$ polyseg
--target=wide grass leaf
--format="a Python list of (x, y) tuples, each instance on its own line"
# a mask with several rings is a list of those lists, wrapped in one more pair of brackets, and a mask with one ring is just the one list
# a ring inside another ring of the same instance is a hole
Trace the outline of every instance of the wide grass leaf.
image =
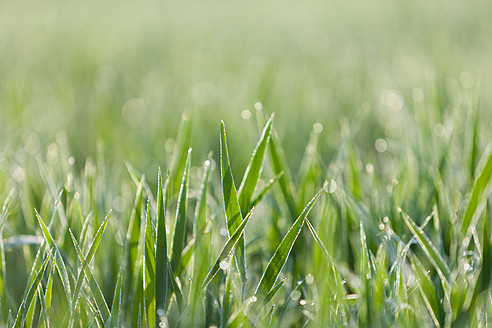
[(307, 216), (322, 192), (321, 189), (311, 200), (306, 206), (302, 212), (293, 224), (280, 243), (271, 259), (270, 260), (259, 282), (255, 292), (255, 295), (259, 301), (263, 301), (273, 287), (288, 258), (296, 240), (301, 231)]

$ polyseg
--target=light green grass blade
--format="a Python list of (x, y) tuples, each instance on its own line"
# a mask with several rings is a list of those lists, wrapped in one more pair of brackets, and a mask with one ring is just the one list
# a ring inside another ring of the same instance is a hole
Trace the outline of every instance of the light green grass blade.
[(269, 262), (259, 282), (255, 292), (255, 295), (259, 301), (263, 301), (266, 296), (273, 287), (288, 258), (296, 240), (301, 231), (307, 216), (311, 210), (319, 196), (321, 195), (322, 190), (320, 190), (311, 200), (306, 206), (284, 237)]
[(263, 160), (270, 135), (270, 131), (272, 124), (274, 115), (273, 113), (267, 122), (263, 130), (260, 138), (253, 152), (248, 165), (246, 169), (240, 186), (238, 190), (241, 213), (247, 213), (251, 205), (252, 196), (259, 178), (262, 167)]
[(43, 235), (49, 248), (54, 248), (55, 250), (54, 259), (55, 257), (55, 265), (60, 276), (62, 283), (68, 302), (70, 308), (72, 308), (72, 299), (71, 288), (69, 278), (65, 264), (59, 250), (43, 220), (36, 210), (36, 216), (40, 225), (42, 229)]
[(271, 164), (275, 175), (280, 176), (279, 183), (283, 196), (287, 204), (290, 214), (293, 218), (297, 216), (297, 209), (293, 188), (294, 184), (288, 166), (286, 157), (283, 148), (274, 128), (272, 127), (270, 135), (269, 143), (269, 147), (271, 160)]
[(166, 221), (166, 215), (164, 206), (165, 202), (164, 200), (165, 194), (162, 183), (162, 177), (160, 168), (158, 173), (157, 198), (157, 232), (156, 236), (157, 242), (155, 250), (155, 297), (156, 301), (155, 314), (155, 322), (158, 323), (162, 314), (167, 312), (170, 290), (170, 286), (168, 285), (169, 263), (167, 252)]
[(417, 277), (417, 283), (426, 307), (433, 322), (436, 327), (440, 327), (439, 316), (439, 306), (436, 294), (436, 291), (431, 279), (416, 256), (411, 253), (412, 265)]
[[(225, 123), (221, 120), (221, 127), (220, 142), (221, 146), (220, 150), (221, 167), (222, 187), (225, 213), (229, 235), (230, 237), (237, 230), (240, 225), (242, 220), (242, 216), (238, 198), (230, 165), (226, 136)], [(245, 252), (245, 239), (243, 234), (238, 242), (236, 248), (236, 260), (241, 274), (241, 278), (244, 283), (247, 279)]]
[(210, 282), (218, 272), (220, 268), (220, 263), (228, 258), (232, 250), (238, 242), (242, 233), (243, 233), (246, 226), (253, 212), (254, 207), (246, 216), (239, 226), (233, 234), (228, 240), (224, 246), (214, 265), (208, 273), (202, 285), (201, 290), (205, 289)]
[[(84, 270), (85, 276), (89, 283), (90, 290), (95, 300), (98, 314), (98, 316), (102, 322), (106, 322), (110, 315), (110, 312), (107, 303), (99, 286), (93, 275), (92, 271), (89, 266), (83, 266)], [(76, 239), (72, 234), (72, 241), (78, 257), (78, 259), (82, 264), (84, 261), (84, 256)]]
[(120, 314), (121, 300), (122, 288), (121, 284), (122, 276), (122, 272), (120, 268), (120, 272), (119, 272), (114, 294), (110, 320), (110, 327), (119, 328), (120, 326)]
[(488, 158), (483, 168), (475, 182), (473, 187), (471, 196), (465, 213), (463, 219), (461, 227), (461, 233), (466, 236), (470, 227), (474, 221), (476, 221), (481, 213), (481, 210), (477, 212), (477, 208), (479, 208), (480, 203), (485, 201), (482, 196), (487, 187), (492, 176), (492, 152), (488, 154)]
[[(230, 271), (231, 273), (230, 269), (227, 274), (225, 287), (224, 291), (223, 302), (222, 300), (221, 318), (220, 327), (223, 328), (227, 327), (227, 323), (229, 320), (232, 304), (232, 290), (230, 276)], [(233, 261), (228, 261), (231, 262)]]
[[(72, 302), (71, 317), (69, 326), (72, 326), (76, 308), (82, 286), (84, 279), (84, 271), (86, 266), (90, 265), (95, 254), (98, 248), (104, 232), (108, 224), (111, 212), (109, 212), (99, 228), (92, 242), (88, 252), (84, 260), (81, 264), (78, 275), (74, 291)], [(75, 239), (69, 227), (69, 232), (72, 238)]]
[(141, 220), (142, 216), (143, 194), (143, 187), (145, 178), (144, 175), (138, 184), (137, 190), (134, 203), (130, 217), (130, 221), (128, 227), (127, 236), (126, 238), (127, 242), (128, 266), (128, 281), (132, 281), (134, 276), (135, 267), (134, 263), (138, 262), (137, 261), (138, 255), (138, 247), (140, 234)]
[(49, 312), (51, 308), (52, 301), (53, 295), (53, 280), (54, 266), (51, 266), (51, 269), (48, 278), (46, 286), (44, 301), (47, 312)]
[(196, 325), (203, 326), (205, 323), (204, 313), (200, 298), (200, 294), (201, 280), (207, 275), (210, 253), (210, 234), (207, 230), (207, 197), (209, 181), (211, 169), (211, 162), (210, 158), (204, 163), (204, 173), (201, 184), (199, 197), (197, 201), (195, 212), (195, 220), (193, 236), (195, 237), (195, 241), (193, 245), (193, 269), (192, 292), (190, 292), (190, 307), (189, 314), (186, 319), (186, 324), (191, 327)]
[(185, 168), (183, 173), (181, 185), (177, 204), (176, 217), (174, 228), (173, 240), (172, 245), (172, 253), (170, 263), (172, 268), (176, 274), (179, 268), (182, 252), (185, 245), (186, 229), (186, 213), (188, 190), (188, 180), (190, 167), (191, 157), (191, 147), (188, 151), (188, 155), (186, 161)]
[(276, 182), (278, 182), (283, 174), (283, 172), (282, 172), (274, 178), (269, 180), (262, 190), (260, 190), (258, 194), (251, 202), (251, 207), (253, 207), (257, 205), (266, 195), (271, 188), (273, 187)]
[(429, 238), (421, 228), (403, 211), (401, 211), (402, 217), (412, 234), (427, 256), (440, 275), (441, 279), (446, 279), (447, 283), (451, 282), (451, 271), (447, 264), (437, 249), (433, 244)]
[(192, 125), (192, 121), (189, 114), (185, 112), (182, 117), (181, 123), (178, 134), (173, 153), (173, 161), (171, 169), (171, 191), (173, 195), (179, 191), (181, 178), (185, 169), (186, 161), (188, 154), (188, 150), (191, 144)]
[(279, 282), (273, 286), (273, 287), (270, 291), (266, 296), (263, 302), (263, 304), (268, 304), (278, 292), (284, 284), (286, 279), (284, 278)]
[[(154, 230), (151, 219), (150, 202), (147, 205), (147, 213), (145, 229), (145, 236), (144, 259), (143, 280), (144, 302), (144, 307), (146, 311), (147, 319), (150, 328), (154, 326), (156, 313), (155, 302), (155, 279), (156, 275), (155, 268), (155, 253)], [(157, 187), (161, 187), (159, 183)]]
[(51, 258), (52, 254), (54, 251), (52, 250), (44, 261), (40, 269), (37, 273), (34, 279), (30, 285), (28, 291), (26, 295), (23, 299), (19, 308), (13, 327), (16, 328), (20, 327), (24, 327), (26, 316), (25, 312), (31, 307), (33, 302), (35, 299), (35, 295), (42, 278), (45, 272), (48, 262)]

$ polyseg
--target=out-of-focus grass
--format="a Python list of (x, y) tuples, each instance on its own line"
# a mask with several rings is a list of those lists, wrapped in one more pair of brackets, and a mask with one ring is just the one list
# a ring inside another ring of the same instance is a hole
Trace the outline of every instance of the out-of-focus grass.
[[(0, 216), (0, 325), (144, 326), (156, 324), (211, 326), (339, 326), (426, 326), (479, 325), (490, 321), (490, 178), (491, 66), (490, 62), (492, 23), (488, 17), (492, 5), (485, 1), (470, 3), (451, 1), (401, 3), (381, 0), (374, 2), (229, 2), (225, 1), (172, 3), (156, 2), (0, 2), (0, 202), (6, 201)], [(224, 125), (218, 126), (222, 118), (227, 124), (227, 144)], [(275, 111), (275, 123), (266, 119)]]

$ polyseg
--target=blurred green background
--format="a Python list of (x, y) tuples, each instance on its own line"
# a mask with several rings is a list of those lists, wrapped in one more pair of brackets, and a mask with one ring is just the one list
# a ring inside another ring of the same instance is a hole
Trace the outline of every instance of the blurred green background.
[(57, 153), (57, 145), (66, 144), (78, 167), (83, 167), (86, 156), (95, 157), (97, 141), (103, 141), (108, 159), (116, 170), (124, 171), (124, 159), (154, 177), (157, 165), (165, 165), (184, 112), (193, 118), (194, 161), (202, 161), (210, 149), (218, 156), (219, 120), (224, 119), (233, 133), (229, 139), (233, 163), (241, 173), (253, 144), (255, 102), (261, 103), (267, 112), (276, 112), (276, 125), (294, 169), (298, 166), (313, 123), (322, 122), (324, 129), (320, 152), (328, 159), (337, 147), (342, 117), (358, 124), (356, 141), (369, 152), (373, 152), (376, 138), (398, 138), (399, 131), (408, 127), (415, 101), (424, 107), (437, 104), (441, 111), (428, 118), (430, 126), (443, 123), (450, 106), (471, 105), (456, 100), (460, 93), (473, 90), (480, 95), (482, 122), (489, 122), (492, 31), (492, 3), (488, 1), (256, 1), (190, 1), (178, 2), (162, 1), (0, 1), (0, 175), (12, 175), (18, 165), (28, 168), (35, 153), (47, 157)]

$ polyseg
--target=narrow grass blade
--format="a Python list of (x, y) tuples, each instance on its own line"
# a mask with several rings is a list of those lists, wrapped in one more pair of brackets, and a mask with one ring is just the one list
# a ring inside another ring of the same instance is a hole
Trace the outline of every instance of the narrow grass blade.
[(160, 316), (167, 311), (168, 305), (168, 298), (170, 288), (168, 285), (168, 280), (169, 262), (167, 252), (166, 221), (164, 202), (165, 193), (163, 190), (161, 170), (158, 174), (157, 197), (157, 229), (155, 255), (155, 294), (156, 302), (155, 323), (160, 322)]
[(220, 327), (223, 328), (227, 327), (227, 323), (229, 320), (232, 304), (232, 291), (230, 277), (230, 269), (227, 275), (224, 293), (222, 304), (221, 315), (221, 320)]
[(188, 155), (186, 161), (185, 168), (183, 173), (181, 185), (177, 204), (176, 217), (174, 228), (173, 240), (172, 247), (172, 253), (170, 262), (171, 266), (175, 273), (178, 271), (181, 259), (181, 255), (184, 247), (186, 234), (186, 209), (187, 205), (188, 185), (188, 180), (190, 167), (191, 157), (191, 147), (188, 151)]
[(70, 282), (65, 264), (59, 250), (52, 237), (48, 229), (40, 215), (36, 212), (36, 216), (41, 227), (44, 237), (49, 248), (54, 248), (55, 250), (54, 259), (55, 257), (55, 263), (56, 267), (61, 279), (62, 283), (68, 302), (70, 308), (72, 308), (72, 298)]
[(293, 180), (290, 173), (288, 166), (286, 157), (282, 146), (278, 136), (274, 128), (273, 127), (270, 136), (269, 143), (269, 147), (271, 160), (271, 164), (275, 175), (281, 175), (279, 180), (279, 184), (284, 198), (287, 204), (289, 210), (292, 217), (297, 217), (297, 212), (294, 192), (293, 189)]
[(259, 282), (255, 292), (255, 295), (259, 301), (263, 301), (266, 296), (273, 287), (288, 258), (296, 240), (301, 231), (307, 216), (321, 194), (322, 190), (320, 190), (311, 200), (306, 206), (284, 237), (269, 262)]
[(120, 311), (121, 303), (122, 285), (121, 287), (122, 273), (120, 268), (120, 272), (119, 272), (114, 294), (112, 307), (111, 312), (111, 327), (117, 328), (120, 327)]
[(242, 233), (243, 233), (246, 226), (252, 214), (254, 209), (251, 210), (246, 216), (239, 226), (233, 234), (228, 240), (224, 246), (221, 252), (212, 268), (208, 273), (203, 283), (201, 288), (202, 290), (207, 287), (207, 286), (217, 273), (219, 271), (221, 262), (227, 259), (231, 252), (238, 242)]
[(155, 251), (156, 251), (154, 239), (154, 230), (151, 219), (151, 214), (150, 205), (148, 202), (147, 207), (147, 215), (145, 229), (145, 239), (144, 256), (143, 267), (144, 265), (143, 274), (144, 307), (146, 311), (149, 327), (153, 327), (154, 325), (156, 313), (155, 302), (155, 280), (156, 276), (155, 265)]
[(475, 182), (473, 187), (471, 196), (465, 213), (463, 219), (461, 227), (461, 232), (465, 237), (475, 217), (481, 215), (477, 211), (481, 201), (482, 195), (486, 189), (492, 176), (492, 151), (488, 156), (488, 158), (483, 168)]
[(425, 233), (404, 211), (401, 211), (402, 217), (412, 234), (427, 256), (433, 265), (436, 269), (442, 279), (446, 279), (448, 283), (451, 281), (451, 271), (439, 252)]
[(283, 172), (282, 172), (274, 178), (269, 180), (267, 184), (265, 185), (263, 189), (261, 189), (257, 196), (251, 201), (251, 207), (253, 207), (257, 205), (266, 195), (276, 182), (278, 182), (283, 174)]
[(180, 127), (178, 130), (179, 132), (173, 153), (173, 161), (171, 169), (171, 191), (173, 195), (179, 191), (181, 178), (185, 169), (185, 165), (187, 156), (191, 143), (192, 125), (192, 121), (189, 114), (185, 112), (182, 116), (182, 119)]
[[(89, 284), (90, 290), (95, 300), (98, 312), (98, 316), (102, 322), (106, 322), (110, 315), (110, 312), (107, 303), (99, 286), (99, 285), (95, 279), (91, 270), (89, 266), (85, 265), (83, 268), (86, 278)], [(84, 264), (84, 256), (76, 239), (72, 234), (72, 241), (78, 257), (79, 262)]]
[[(79, 297), (80, 297), (80, 292), (84, 278), (84, 271), (86, 266), (90, 265), (95, 254), (99, 246), (103, 234), (106, 229), (108, 223), (111, 212), (110, 211), (99, 228), (92, 242), (89, 250), (84, 260), (81, 264), (78, 275), (75, 287), (72, 301), (71, 318), (70, 323), (73, 324), (73, 318)], [(69, 230), (72, 239), (75, 239), (70, 229)]]
[[(229, 235), (231, 235), (237, 230), (240, 225), (242, 220), (242, 216), (238, 198), (230, 165), (226, 136), (225, 123), (221, 120), (221, 133), (220, 138), (221, 150), (220, 154), (221, 164), (222, 190), (223, 191), (224, 205)], [(243, 234), (238, 242), (236, 249), (236, 258), (243, 283), (247, 280), (245, 252), (245, 239)]]
[(138, 247), (140, 232), (142, 214), (143, 198), (143, 186), (145, 177), (143, 175), (142, 178), (138, 184), (137, 190), (134, 203), (130, 217), (130, 220), (127, 233), (127, 244), (128, 264), (128, 281), (132, 281), (134, 276), (134, 271), (135, 267), (133, 264), (137, 262), (138, 254)]
[(250, 160), (245, 172), (240, 186), (238, 190), (241, 213), (247, 213), (251, 205), (252, 196), (260, 175), (264, 156), (270, 135), (270, 130), (272, 125), (274, 114), (273, 114), (267, 122), (264, 128), (260, 138), (253, 152)]
[(286, 279), (284, 278), (279, 282), (273, 286), (273, 287), (270, 291), (266, 296), (263, 302), (263, 304), (268, 304), (278, 292), (284, 284), (284, 283)]
[(43, 276), (45, 272), (48, 262), (51, 258), (53, 251), (51, 251), (46, 258), (43, 263), (40, 269), (37, 273), (33, 281), (29, 286), (28, 291), (26, 295), (22, 301), (19, 309), (13, 326), (14, 328), (23, 327), (25, 322), (25, 311), (31, 307), (33, 300), (34, 302), (36, 292)]
[(427, 309), (431, 318), (433, 322), (436, 327), (440, 327), (439, 316), (439, 306), (436, 294), (436, 291), (431, 279), (428, 275), (423, 268), (423, 266), (414, 254), (410, 252), (412, 261), (412, 266), (416, 274), (418, 286)]

